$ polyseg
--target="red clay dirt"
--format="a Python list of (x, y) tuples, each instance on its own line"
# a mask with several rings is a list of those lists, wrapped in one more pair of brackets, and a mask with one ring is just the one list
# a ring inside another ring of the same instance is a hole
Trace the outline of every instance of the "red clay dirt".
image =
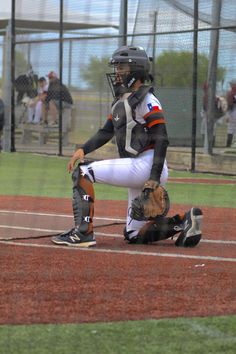
[[(24, 211), (22, 214), (0, 212), (0, 239), (30, 237), (29, 239), (0, 242), (0, 264), (1, 268), (0, 287), (0, 324), (67, 323), (131, 320), (175, 317), (227, 315), (236, 314), (236, 290), (234, 280), (236, 276), (236, 233), (235, 209), (202, 208), (205, 216), (203, 226), (203, 239), (198, 246), (192, 249), (176, 248), (172, 239), (150, 245), (129, 245), (121, 238), (123, 225), (95, 228), (97, 243), (96, 249), (84, 250), (67, 247), (58, 247), (53, 244), (50, 237), (31, 238), (43, 234), (40, 229), (57, 230), (71, 227), (74, 219), (42, 215), (31, 215), (26, 212), (62, 214), (72, 215), (70, 199), (0, 196), (1, 211)], [(98, 219), (94, 219), (96, 226), (110, 221), (99, 219), (104, 216), (125, 219), (126, 201), (97, 201), (95, 212)], [(169, 214), (186, 211), (190, 206), (173, 205)], [(7, 225), (12, 226), (8, 230)]]

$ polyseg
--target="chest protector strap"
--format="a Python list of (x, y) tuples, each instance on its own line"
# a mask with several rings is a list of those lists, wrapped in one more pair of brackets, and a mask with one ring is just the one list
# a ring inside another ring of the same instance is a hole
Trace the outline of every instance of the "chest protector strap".
[(133, 111), (134, 111), (138, 104), (142, 102), (143, 98), (144, 99), (148, 92), (149, 92), (153, 93), (154, 91), (153, 87), (145, 85), (143, 85), (136, 91), (131, 94), (127, 99), (130, 106), (132, 110)]
[(93, 232), (93, 226), (94, 204), (95, 195), (94, 192), (93, 184), (87, 176), (82, 174), (82, 171), (79, 166), (73, 171), (72, 177), (73, 183), (73, 198), (72, 202), (74, 217), (75, 226), (81, 233), (86, 234)]

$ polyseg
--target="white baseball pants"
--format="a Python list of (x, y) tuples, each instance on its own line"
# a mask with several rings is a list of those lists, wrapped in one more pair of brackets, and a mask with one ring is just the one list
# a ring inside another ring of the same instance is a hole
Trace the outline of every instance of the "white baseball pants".
[[(82, 171), (90, 178), (91, 182), (94, 182), (91, 175), (88, 170), (92, 169), (95, 178), (95, 182), (107, 184), (115, 186), (124, 187), (128, 188), (128, 201), (127, 216), (126, 227), (127, 231), (133, 230), (132, 235), (134, 237), (145, 223), (145, 221), (138, 221), (130, 218), (129, 213), (132, 200), (141, 193), (144, 183), (150, 178), (150, 174), (153, 161), (153, 150), (149, 150), (142, 153), (137, 158), (121, 158), (97, 161), (87, 165), (81, 166)], [(161, 186), (166, 184), (168, 177), (168, 168), (165, 160), (160, 180)]]

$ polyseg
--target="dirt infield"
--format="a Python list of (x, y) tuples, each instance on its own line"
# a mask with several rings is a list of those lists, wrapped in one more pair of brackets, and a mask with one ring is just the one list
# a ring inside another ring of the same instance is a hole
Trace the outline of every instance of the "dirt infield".
[[(204, 208), (203, 241), (194, 249), (175, 248), (173, 239), (149, 245), (130, 245), (124, 242), (122, 235), (123, 223), (125, 216), (126, 202), (97, 201), (96, 206), (95, 230), (97, 245), (94, 249), (84, 250), (67, 247), (56, 247), (50, 240), (50, 235), (70, 227), (73, 223), (70, 200), (53, 198), (15, 197), (0, 197), (0, 264), (1, 268), (0, 287), (1, 308), (0, 324), (67, 323), (130, 320), (153, 318), (162, 318), (184, 316), (203, 316), (236, 314), (236, 291), (234, 279), (236, 278), (236, 226), (235, 209)], [(169, 214), (186, 211), (191, 206), (173, 205)], [(117, 221), (118, 225), (98, 227), (97, 226)]]

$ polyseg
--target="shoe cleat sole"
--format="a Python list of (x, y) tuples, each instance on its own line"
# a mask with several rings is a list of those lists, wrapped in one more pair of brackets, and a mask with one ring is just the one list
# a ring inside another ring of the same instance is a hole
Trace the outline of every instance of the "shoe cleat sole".
[(74, 243), (63, 240), (58, 239), (56, 238), (52, 238), (51, 241), (56, 244), (59, 245), (65, 245), (73, 247), (86, 248), (92, 247), (96, 246), (96, 240), (85, 242), (80, 242)]
[(186, 235), (183, 230), (174, 244), (178, 247), (195, 247), (200, 241), (202, 236), (201, 227), (201, 222), (203, 218), (203, 216), (202, 211), (198, 208), (193, 208), (192, 207), (190, 217), (191, 215), (191, 223), (192, 223), (191, 227), (186, 233)]

